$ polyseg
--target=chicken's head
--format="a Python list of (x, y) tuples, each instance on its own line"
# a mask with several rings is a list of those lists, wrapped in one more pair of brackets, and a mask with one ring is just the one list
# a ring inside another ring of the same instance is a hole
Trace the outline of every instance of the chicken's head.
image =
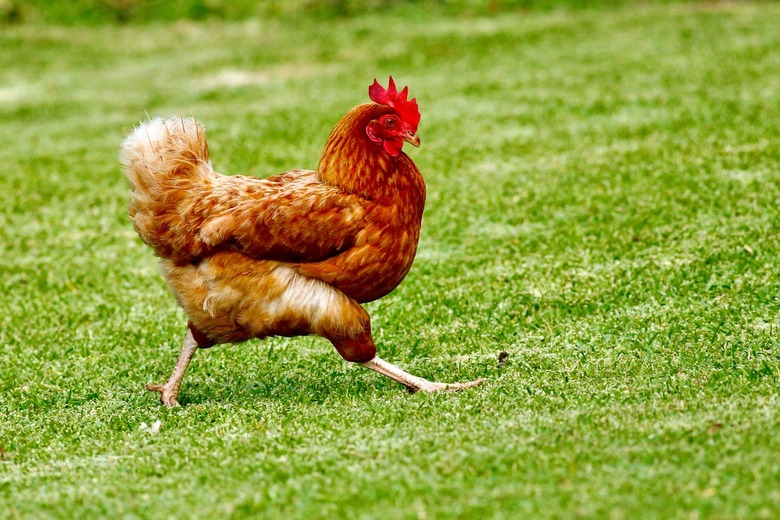
[(420, 140), (416, 133), (420, 118), (417, 102), (415, 98), (408, 100), (408, 86), (400, 92), (397, 91), (394, 80), (390, 76), (387, 90), (381, 86), (376, 79), (369, 89), (369, 97), (376, 103), (390, 108), (387, 112), (370, 121), (365, 129), (368, 136), (372, 141), (382, 144), (385, 151), (393, 157), (397, 156), (401, 153), (404, 142), (408, 142), (416, 147), (420, 147)]

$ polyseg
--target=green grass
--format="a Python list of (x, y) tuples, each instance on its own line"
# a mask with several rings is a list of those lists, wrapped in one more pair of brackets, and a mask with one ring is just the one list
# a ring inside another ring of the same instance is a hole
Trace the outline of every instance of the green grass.
[[(79, 27), (27, 24), (3, 27), (0, 33), (0, 441), (0, 518), (337, 518), (775, 518), (780, 516), (780, 398), (780, 279), (778, 204), (780, 200), (780, 4), (740, 2), (451, 17), (402, 9), (323, 22), (311, 17)], [(331, 126), (352, 106), (365, 101), (367, 84), (390, 73), (420, 102), (422, 148), (410, 152), (427, 179), (429, 193), (419, 254), (410, 275), (393, 294), (368, 306), (381, 355), (420, 375), (447, 380), (486, 377), (480, 389), (451, 395), (409, 395), (389, 380), (342, 361), (327, 342), (317, 338), (275, 339), (200, 351), (184, 380), (181, 409), (164, 410), (142, 384), (168, 377), (187, 321), (162, 282), (155, 259), (135, 235), (125, 212), (128, 189), (118, 167), (117, 151), (124, 132), (148, 114), (195, 114), (206, 126), (217, 170), (263, 176), (297, 167), (314, 167)], [(503, 367), (496, 363), (501, 350), (511, 354)], [(161, 421), (159, 434), (141, 427)]]
[[(198, 20), (242, 20), (250, 17), (271, 18), (283, 18), (293, 23), (301, 16), (318, 18), (322, 20), (346, 18), (367, 13), (397, 14), (408, 9), (412, 16), (417, 17), (424, 13), (468, 15), (521, 11), (577, 10), (593, 8), (613, 8), (632, 4), (631, 0), (387, 0), (264, 0), (259, 2), (252, 0), (70, 0), (66, 2), (53, 2), (49, 0), (0, 0), (0, 25), (4, 22), (12, 24), (34, 22), (74, 24), (119, 23), (143, 24), (151, 21)], [(695, 0), (642, 0), (657, 5)]]

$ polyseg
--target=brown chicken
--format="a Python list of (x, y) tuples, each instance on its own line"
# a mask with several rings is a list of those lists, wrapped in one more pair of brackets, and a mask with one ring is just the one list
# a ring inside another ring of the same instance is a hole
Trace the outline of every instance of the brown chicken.
[(416, 99), (408, 100), (408, 88), (398, 92), (391, 77), (387, 90), (375, 80), (368, 90), (372, 102), (351, 109), (334, 128), (325, 146), (316, 171), (294, 170), (267, 179), (219, 174), (212, 169), (203, 128), (195, 120), (172, 117), (154, 119), (138, 126), (123, 142), (120, 157), (133, 191), (129, 211), (140, 238), (162, 259), (162, 272), (190, 321), (179, 358), (167, 383), (146, 387), (161, 394), (162, 404), (175, 407), (183, 375), (197, 349), (256, 338), (317, 334), (330, 340), (344, 360), (359, 363), (405, 385), (411, 391), (448, 391), (477, 386), (482, 380), (451, 384), (435, 382), (411, 375), (378, 357), (371, 333), (369, 316), (360, 304), (380, 298), (395, 289), (409, 271), (416, 253), (425, 198), (425, 185), (418, 168), (402, 150), (404, 142), (419, 146), (417, 129), (420, 118)]

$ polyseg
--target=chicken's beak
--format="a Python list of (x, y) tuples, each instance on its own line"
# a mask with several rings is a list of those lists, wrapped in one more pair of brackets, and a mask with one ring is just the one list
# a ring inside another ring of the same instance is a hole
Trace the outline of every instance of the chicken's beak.
[(419, 138), (416, 133), (413, 133), (410, 129), (404, 137), (403, 140), (411, 144), (416, 147), (419, 147), (421, 143)]

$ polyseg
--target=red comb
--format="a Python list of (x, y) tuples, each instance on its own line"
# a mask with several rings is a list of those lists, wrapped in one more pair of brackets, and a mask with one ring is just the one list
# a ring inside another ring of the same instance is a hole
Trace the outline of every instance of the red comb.
[(399, 116), (416, 130), (420, 120), (420, 115), (416, 99), (407, 100), (408, 94), (408, 87), (404, 87), (402, 91), (398, 92), (392, 76), (390, 76), (387, 90), (381, 86), (375, 78), (374, 83), (369, 88), (369, 96), (371, 100), (379, 104), (389, 106), (395, 109)]

